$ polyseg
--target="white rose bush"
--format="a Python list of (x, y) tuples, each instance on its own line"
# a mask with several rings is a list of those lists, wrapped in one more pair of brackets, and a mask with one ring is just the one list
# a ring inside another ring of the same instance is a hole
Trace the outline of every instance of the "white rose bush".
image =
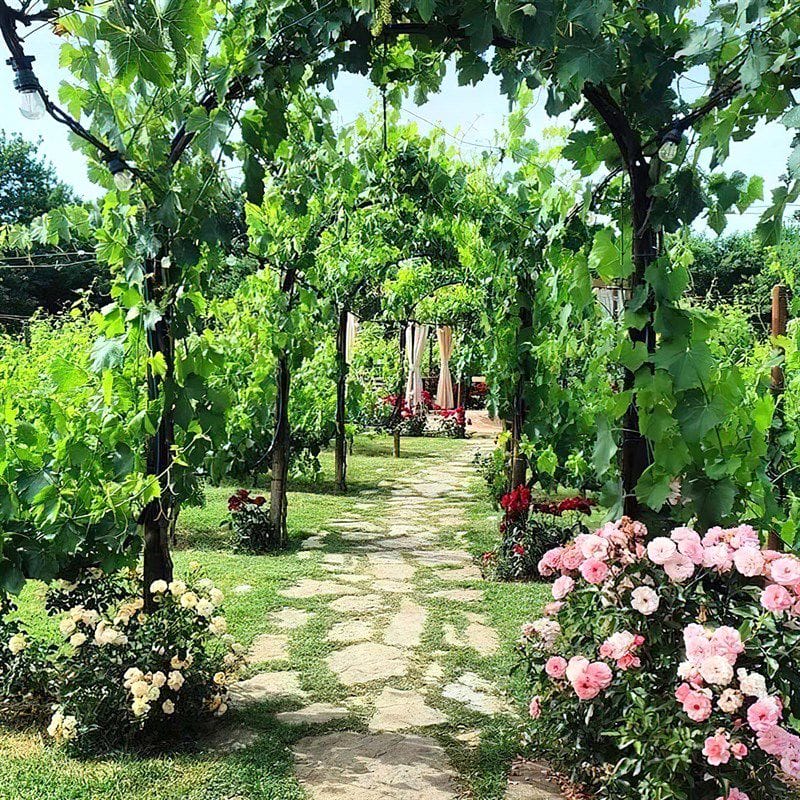
[(728, 529), (712, 528), (702, 535), (687, 527), (674, 528), (668, 535), (651, 537), (643, 524), (625, 518), (545, 553), (538, 569), (554, 577), (553, 601), (545, 607), (545, 616), (523, 626), (520, 650), (531, 681), (530, 713), (532, 742), (600, 798), (659, 800), (774, 800), (795, 796), (800, 778), (800, 676), (796, 666), (800, 652), (800, 558), (761, 547), (757, 532), (747, 524)]
[(187, 581), (155, 582), (151, 588), (158, 602), (154, 613), (144, 613), (142, 599), (131, 593), (120, 599), (120, 587), (136, 586), (129, 573), (103, 576), (56, 587), (56, 601), (47, 605), (52, 614), (68, 598), (78, 602), (61, 613), (57, 623), (62, 646), (40, 643), (17, 622), (9, 607), (0, 617), (0, 707), (7, 709), (14, 705), (26, 719), (41, 719), (52, 742), (83, 753), (103, 752), (121, 746), (149, 747), (195, 735), (204, 725), (225, 714), (228, 708), (228, 687), (238, 678), (243, 662), (243, 650), (230, 636), (222, 609), (223, 593), (194, 566)]

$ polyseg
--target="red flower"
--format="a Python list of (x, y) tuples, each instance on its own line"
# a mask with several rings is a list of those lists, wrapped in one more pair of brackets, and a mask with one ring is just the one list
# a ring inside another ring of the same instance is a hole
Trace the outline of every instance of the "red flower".
[(577, 511), (588, 515), (591, 513), (591, 509), (596, 503), (594, 500), (577, 496), (575, 497), (566, 499), (560, 502), (558, 506), (559, 512), (572, 511)]
[(510, 492), (504, 495), (500, 502), (501, 507), (505, 510), (508, 518), (518, 517), (524, 515), (530, 507), (531, 495), (530, 489), (524, 485), (520, 485)]
[(519, 556), (524, 556), (526, 551), (523, 545), (516, 543), (512, 549), (514, 553)]
[(242, 506), (242, 499), (237, 495), (232, 495), (228, 500), (228, 508), (230, 512), (235, 512), (240, 510)]
[(237, 490), (236, 495), (243, 500), (248, 499), (249, 497), (249, 491), (245, 489), (241, 489)]
[(266, 501), (265, 497), (264, 497), (260, 495), (252, 499), (252, 502), (258, 507), (260, 507), (264, 505)]

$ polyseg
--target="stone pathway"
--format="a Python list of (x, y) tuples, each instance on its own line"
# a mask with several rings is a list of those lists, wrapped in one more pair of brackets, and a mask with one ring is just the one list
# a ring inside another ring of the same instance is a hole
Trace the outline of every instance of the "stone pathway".
[[(317, 560), (320, 578), (303, 578), (278, 591), (287, 606), (266, 616), (270, 631), (255, 638), (247, 659), (256, 668), (264, 669), (231, 689), (233, 703), (280, 702), (286, 707), (274, 716), (281, 724), (310, 726), (313, 732), (293, 744), (297, 780), (311, 800), (461, 800), (472, 796), (449, 759), (445, 745), (474, 749), (480, 745), (480, 730), (466, 729), (462, 718), (514, 716), (515, 709), (494, 684), (476, 671), (445, 669), (448, 653), (462, 652), (478, 666), (499, 653), (502, 641), (481, 608), (480, 574), (466, 550), (459, 549), (460, 503), (465, 485), (475, 474), (470, 462), (477, 446), (474, 440), (452, 461), (434, 460), (401, 480), (379, 482), (389, 496), (365, 489), (353, 502), (351, 515), (332, 521), (327, 529), (304, 541), (300, 557)], [(305, 626), (324, 622), (321, 662), (329, 672), (331, 687), (340, 687), (335, 702), (323, 702), (304, 691), (302, 668), (279, 670), (291, 662), (292, 636)], [(507, 798), (517, 800), (557, 800), (559, 792), (536, 771), (536, 781), (510, 780)], [(341, 730), (350, 718), (353, 730)]]

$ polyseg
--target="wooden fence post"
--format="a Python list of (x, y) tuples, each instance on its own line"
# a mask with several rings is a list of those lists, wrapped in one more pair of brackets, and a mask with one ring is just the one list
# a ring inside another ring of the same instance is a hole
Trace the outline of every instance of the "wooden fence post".
[[(786, 287), (777, 283), (772, 289), (771, 302), (771, 334), (773, 338), (785, 336), (787, 331), (788, 312), (787, 295)], [(778, 407), (784, 388), (784, 373), (782, 365), (774, 365), (771, 370), (771, 392), (776, 402), (776, 416), (781, 414)], [(783, 541), (777, 533), (771, 530), (768, 534), (768, 549), (783, 550)], [(782, 477), (776, 476), (775, 480), (776, 494), (779, 501), (783, 499), (784, 489)], [(778, 347), (779, 352), (783, 353), (783, 348)]]

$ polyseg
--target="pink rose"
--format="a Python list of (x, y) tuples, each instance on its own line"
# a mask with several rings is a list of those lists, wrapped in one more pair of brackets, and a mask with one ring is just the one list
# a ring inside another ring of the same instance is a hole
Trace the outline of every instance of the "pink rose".
[(541, 698), (538, 696), (534, 696), (530, 702), (529, 711), (530, 717), (534, 719), (538, 719), (541, 715)]
[(580, 565), (580, 570), (581, 574), (586, 581), (592, 584), (599, 584), (607, 577), (609, 570), (608, 566), (603, 562), (596, 559), (588, 559)]
[(730, 744), (726, 735), (721, 733), (707, 738), (702, 752), (711, 766), (719, 766), (727, 763), (730, 759)]
[(710, 641), (703, 636), (696, 636), (689, 638), (686, 642), (686, 651), (688, 659), (693, 663), (698, 664), (702, 663), (705, 659), (714, 654), (713, 646)]
[(565, 676), (567, 667), (567, 660), (560, 656), (553, 656), (547, 660), (545, 667), (545, 671), (548, 676), (554, 679), (560, 679)]
[(688, 683), (684, 682), (677, 687), (675, 692), (675, 696), (679, 703), (683, 704), (688, 696), (692, 691), (691, 687)]
[(543, 609), (543, 614), (546, 616), (553, 616), (557, 615), (559, 611), (563, 608), (564, 604), (563, 602), (552, 602), (545, 605)]
[(745, 648), (740, 635), (739, 631), (729, 626), (721, 626), (716, 629), (712, 635), (711, 640), (712, 647), (714, 654), (726, 658), (731, 665), (735, 665), (738, 655), (744, 652)]
[(755, 732), (760, 733), (768, 729), (777, 725), (782, 716), (782, 710), (779, 703), (775, 697), (767, 697), (756, 701), (747, 711), (747, 720), (749, 725)]
[(575, 581), (570, 576), (563, 575), (555, 580), (552, 587), (552, 595), (555, 600), (561, 600), (571, 592), (572, 592), (575, 586)]
[(684, 710), (692, 721), (697, 722), (703, 722), (708, 719), (712, 711), (712, 706), (711, 699), (703, 692), (691, 690), (686, 696), (682, 704)]
[(617, 667), (624, 671), (642, 666), (640, 658), (632, 653), (627, 653), (617, 660)]
[(695, 570), (695, 566), (692, 560), (688, 557), (680, 553), (678, 553), (670, 559), (663, 565), (666, 575), (674, 582), (679, 583), (691, 578)]
[(586, 668), (584, 674), (588, 680), (602, 690), (607, 688), (611, 683), (613, 679), (613, 674), (609, 666), (602, 662), (597, 661), (589, 664)]
[(758, 747), (763, 751), (769, 755), (780, 757), (787, 749), (791, 735), (784, 729), (777, 725), (764, 729), (758, 733), (757, 740)]
[(790, 586), (800, 582), (800, 560), (790, 556), (784, 556), (771, 563), (770, 570), (770, 574), (773, 581), (778, 584)]
[(785, 611), (791, 608), (793, 604), (793, 598), (787, 589), (783, 586), (776, 584), (771, 584), (762, 591), (760, 600), (763, 607), (769, 611), (777, 613)]
[(575, 540), (576, 544), (585, 558), (590, 559), (607, 560), (609, 551), (609, 544), (608, 540), (597, 535), (593, 534), (580, 534)]
[(734, 564), (739, 573), (747, 577), (753, 577), (761, 575), (763, 572), (765, 563), (759, 547), (747, 546), (736, 551), (733, 557)]
[(737, 788), (732, 788), (727, 796), (721, 796), (716, 800), (750, 800), (749, 796), (745, 793), (741, 791)]
[(730, 571), (733, 565), (732, 551), (727, 544), (722, 543), (706, 547), (705, 551), (703, 564), (706, 568), (715, 569), (722, 573)]
[(749, 751), (746, 745), (742, 742), (736, 742), (731, 745), (730, 749), (732, 754), (736, 760), (742, 760), (747, 757)]
[(586, 668), (589, 664), (589, 660), (581, 656), (573, 656), (569, 661), (565, 673), (568, 680), (574, 684), (581, 675), (585, 672)]
[(696, 565), (702, 565), (704, 560), (705, 550), (700, 542), (699, 537), (697, 542), (689, 540), (683, 541), (678, 544), (678, 550), (680, 554), (688, 558)]
[(656, 564), (663, 565), (677, 554), (677, 547), (674, 541), (666, 537), (657, 537), (647, 544), (647, 554), (649, 559)]
[(591, 700), (598, 696), (601, 690), (599, 686), (592, 682), (584, 672), (577, 680), (572, 683), (573, 689), (580, 700)]
[(584, 560), (584, 557), (578, 548), (574, 546), (568, 546), (561, 555), (561, 568), (568, 571), (578, 570)]

